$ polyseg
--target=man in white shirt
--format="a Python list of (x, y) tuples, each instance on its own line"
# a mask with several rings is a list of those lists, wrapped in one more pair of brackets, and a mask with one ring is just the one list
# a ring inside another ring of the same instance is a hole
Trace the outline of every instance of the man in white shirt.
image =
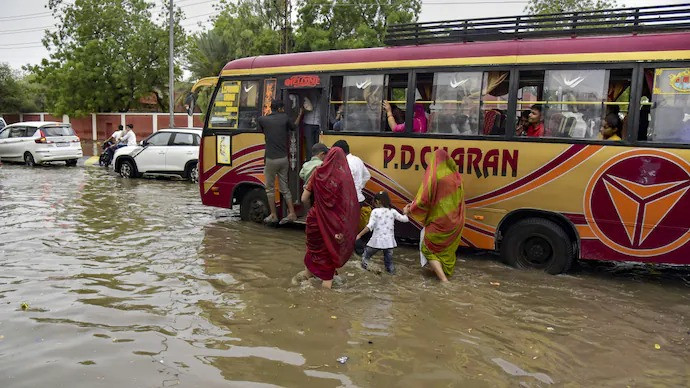
[(122, 136), (121, 135), (120, 142), (121, 146), (136, 146), (137, 144), (136, 135), (133, 130), (133, 124), (129, 123), (131, 124), (127, 124), (127, 128)]
[(333, 144), (333, 147), (339, 147), (345, 152), (347, 161), (354, 181), (358, 199), (361, 206), (364, 205), (365, 198), (362, 191), (371, 176), (367, 168), (363, 162), (359, 157), (350, 154), (348, 143), (344, 140), (339, 140)]
[(104, 150), (105, 157), (102, 157), (99, 161), (100, 164), (107, 167), (112, 159), (114, 152), (117, 148), (118, 143), (125, 131), (123, 126), (119, 124), (118, 130), (113, 133), (103, 144)]
[(103, 143), (106, 143), (110, 141), (112, 144), (117, 144), (122, 135), (124, 131), (123, 128), (125, 128), (121, 125), (119, 125), (117, 131), (113, 132), (113, 134)]

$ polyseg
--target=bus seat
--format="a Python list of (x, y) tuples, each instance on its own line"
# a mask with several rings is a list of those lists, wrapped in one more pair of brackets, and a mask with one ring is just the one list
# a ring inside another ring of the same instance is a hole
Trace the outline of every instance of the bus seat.
[(544, 136), (550, 137), (555, 136), (560, 136), (562, 132), (565, 122), (565, 117), (560, 113), (554, 113), (550, 115), (547, 125), (545, 127), (545, 132)]
[(488, 110), (484, 112), (484, 119), (483, 134), (488, 135), (492, 133), (494, 128), (494, 125), (497, 124), (497, 118), (499, 121), (499, 127), (500, 125), (500, 113), (494, 110)]

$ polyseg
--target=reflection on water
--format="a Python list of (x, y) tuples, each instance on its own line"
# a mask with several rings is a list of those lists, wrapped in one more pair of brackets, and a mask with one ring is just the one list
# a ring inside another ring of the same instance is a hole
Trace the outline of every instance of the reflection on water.
[[(196, 187), (185, 182), (149, 179), (126, 181), (97, 168), (42, 167), (33, 169), (7, 164), (0, 168), (0, 385), (6, 387), (67, 386), (226, 386), (237, 387), (496, 386), (599, 385), (610, 386), (690, 386), (689, 270), (643, 266), (587, 264), (571, 275), (553, 276), (509, 269), (485, 254), (459, 261), (458, 273), (447, 288), (416, 268), (417, 253), (409, 248), (396, 249), (397, 275), (361, 271), (353, 260), (340, 270), (340, 288), (327, 293), (315, 283), (291, 284), (291, 277), (303, 268), (304, 234), (297, 228), (273, 229), (238, 221), (233, 212), (201, 206)], [(343, 365), (335, 360), (343, 355), (349, 358)]]

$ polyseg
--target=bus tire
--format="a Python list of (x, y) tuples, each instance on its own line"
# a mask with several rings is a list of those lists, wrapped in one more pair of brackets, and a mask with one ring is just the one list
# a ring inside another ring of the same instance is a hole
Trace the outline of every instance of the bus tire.
[(251, 190), (244, 195), (241, 201), (240, 208), (240, 216), (243, 221), (251, 221), (259, 223), (263, 222), (264, 218), (270, 213), (268, 201), (265, 190), (258, 188)]
[(520, 269), (538, 269), (554, 275), (566, 272), (570, 269), (574, 259), (574, 249), (572, 241), (561, 227), (553, 221), (541, 218), (528, 218), (514, 224), (508, 229), (500, 247), (501, 257), (505, 263)]

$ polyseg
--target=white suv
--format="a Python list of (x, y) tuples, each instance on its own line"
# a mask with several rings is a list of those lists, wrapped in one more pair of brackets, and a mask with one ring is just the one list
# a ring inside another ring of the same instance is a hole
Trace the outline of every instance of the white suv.
[(69, 166), (75, 166), (79, 158), (83, 156), (80, 140), (76, 135), (70, 124), (55, 122), (33, 121), (35, 122), (22, 122), (9, 125), (0, 130), (0, 159), (7, 161), (21, 161), (30, 166), (46, 162), (63, 161)]
[(177, 128), (175, 129), (163, 129), (151, 135), (136, 146), (128, 146), (117, 149), (114, 155), (114, 168), (123, 178), (131, 178), (138, 177), (143, 174), (152, 175), (177, 175), (198, 183), (198, 159), (201, 129), (195, 128)]

